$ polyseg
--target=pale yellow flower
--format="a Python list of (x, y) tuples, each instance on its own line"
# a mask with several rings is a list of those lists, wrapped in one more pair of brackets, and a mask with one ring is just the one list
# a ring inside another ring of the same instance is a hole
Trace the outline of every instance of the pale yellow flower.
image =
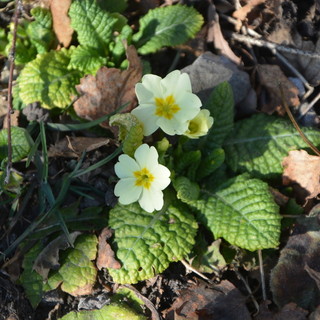
[(170, 73), (164, 78), (150, 74), (144, 76), (141, 83), (136, 84), (136, 93), (139, 103), (138, 107), (131, 111), (139, 120), (143, 125), (144, 131), (144, 135), (147, 136), (153, 133), (160, 127), (163, 131), (169, 135), (182, 134), (187, 130), (189, 121), (195, 117), (200, 110), (201, 104), (200, 100), (192, 91), (190, 79), (188, 74), (175, 70)]
[(183, 134), (186, 136), (192, 139), (196, 139), (207, 134), (209, 130), (213, 124), (214, 121), (210, 114), (209, 110), (205, 109), (202, 109), (197, 115), (194, 119), (190, 120), (188, 127), (188, 130)]
[(154, 147), (150, 147), (146, 144), (143, 144), (135, 150), (134, 159), (125, 154), (119, 156), (119, 161), (115, 166), (115, 172), (120, 179), (116, 185), (114, 191), (116, 196), (119, 197), (119, 203), (126, 205), (138, 201), (144, 211), (151, 212), (162, 209), (164, 203), (162, 190), (166, 188), (170, 183), (170, 171), (164, 166), (158, 163), (158, 152)]

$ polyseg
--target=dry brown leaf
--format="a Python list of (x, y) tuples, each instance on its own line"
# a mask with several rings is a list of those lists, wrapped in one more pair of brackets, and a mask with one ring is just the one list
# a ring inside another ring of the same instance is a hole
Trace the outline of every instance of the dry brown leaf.
[(106, 145), (110, 144), (110, 139), (105, 138), (91, 137), (71, 137), (67, 136), (59, 141), (54, 145), (51, 145), (48, 152), (49, 157), (59, 157), (74, 158), (80, 157), (83, 152), (89, 152), (99, 148)]
[(300, 105), (300, 101), (298, 96), (299, 92), (298, 88), (285, 76), (279, 66), (275, 65), (269, 65), (265, 64), (263, 65), (258, 65), (257, 69), (259, 76), (261, 85), (262, 85), (269, 91), (270, 95), (270, 102), (262, 106), (262, 111), (266, 113), (271, 114), (276, 111), (281, 115), (285, 114), (285, 110), (283, 106), (281, 91), (279, 85), (281, 85), (286, 103), (290, 106), (296, 107)]
[(265, 2), (267, 0), (250, 0), (252, 1), (248, 1), (248, 3), (242, 7), (237, 10), (233, 12), (232, 16), (235, 18), (240, 20), (243, 21), (246, 19), (248, 14), (257, 6)]
[[(54, 270), (58, 269), (60, 265), (59, 260), (59, 251), (64, 250), (70, 247), (68, 240), (65, 235), (61, 235), (49, 243), (41, 252), (37, 257), (34, 263), (33, 268), (35, 270), (42, 276), (43, 280), (47, 280), (50, 269), (54, 269)], [(70, 233), (70, 238), (73, 244), (76, 239), (82, 232), (77, 232), (79, 231)]]
[(245, 299), (237, 288), (230, 282), (224, 279), (220, 284), (210, 287), (210, 285), (204, 284), (202, 281), (194, 285), (190, 285), (188, 289), (181, 290), (179, 296), (175, 301), (170, 308), (164, 311), (165, 315), (165, 319), (169, 320), (178, 319), (200, 320), (201, 319), (224, 319), (243, 320), (252, 319), (245, 304)]
[(112, 250), (110, 245), (108, 244), (107, 240), (112, 237), (112, 230), (108, 228), (104, 228), (101, 232), (99, 236), (98, 248), (98, 252), (96, 264), (98, 269), (100, 270), (103, 268), (109, 268), (118, 269), (122, 268), (120, 262), (115, 259), (115, 255), (113, 250)]
[(51, 0), (50, 4), (50, 8), (52, 16), (53, 22), (53, 28), (60, 45), (61, 43), (64, 47), (68, 47), (70, 44), (72, 39), (73, 29), (71, 26), (71, 21), (68, 15), (69, 8), (71, 4), (72, 0)]
[(306, 200), (314, 198), (320, 193), (320, 156), (315, 156), (309, 155), (306, 151), (302, 150), (297, 150), (293, 151), (290, 151), (288, 157), (284, 158), (282, 165), (284, 167), (283, 178), (283, 185), (298, 184), (303, 190), (305, 194)]
[(221, 54), (227, 57), (232, 61), (238, 65), (241, 63), (241, 59), (234, 54), (230, 47), (228, 43), (224, 38), (222, 34), (219, 22), (219, 17), (213, 4), (210, 4), (208, 10), (208, 27), (207, 42), (213, 42), (215, 48), (221, 52)]
[[(136, 106), (135, 85), (142, 78), (142, 65), (136, 51), (135, 47), (131, 45), (127, 49), (127, 58), (129, 62), (129, 66), (127, 70), (121, 71), (120, 69), (103, 67), (97, 72), (96, 76), (89, 75), (81, 79), (81, 84), (76, 86), (77, 90), (82, 96), (75, 102), (74, 107), (75, 111), (79, 117), (90, 120), (97, 119), (116, 110), (119, 107), (126, 103), (130, 103), (125, 110), (126, 112), (130, 111)], [(107, 126), (107, 124), (103, 122), (102, 126)]]

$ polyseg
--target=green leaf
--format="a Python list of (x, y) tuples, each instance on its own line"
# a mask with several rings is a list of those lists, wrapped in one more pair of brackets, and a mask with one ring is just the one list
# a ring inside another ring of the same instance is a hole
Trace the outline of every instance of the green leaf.
[(119, 126), (119, 140), (123, 140), (123, 152), (127, 154), (132, 157), (136, 149), (142, 144), (143, 136), (143, 128), (140, 122), (135, 116), (130, 113), (122, 113), (120, 114), (116, 114), (111, 117), (109, 123), (112, 127), (113, 125)]
[[(17, 37), (15, 55), (15, 64), (19, 65), (27, 63), (35, 58), (37, 53), (36, 47), (31, 43), (31, 40), (26, 31), (27, 27), (28, 29), (29, 22), (23, 20), (22, 23), (18, 25), (17, 30)], [(11, 50), (13, 38), (14, 23), (9, 24), (10, 30), (8, 34), (8, 43), (5, 49), (5, 54), (8, 56)]]
[(121, 12), (125, 10), (127, 6), (127, 0), (107, 0), (109, 1), (103, 0), (97, 0), (97, 4), (104, 10), (110, 12)]
[(177, 198), (184, 202), (188, 202), (193, 200), (197, 200), (199, 196), (200, 192), (200, 189), (197, 183), (191, 182), (188, 178), (184, 177), (178, 177), (173, 181), (173, 185), (175, 189), (177, 192)]
[(105, 65), (107, 62), (107, 58), (105, 57), (100, 56), (98, 52), (95, 48), (82, 46), (81, 45), (76, 48), (72, 51), (70, 62), (68, 66), (68, 69), (75, 69), (79, 70), (85, 74), (90, 74), (95, 75), (98, 70), (99, 70), (101, 66)]
[[(11, 127), (11, 134), (12, 156), (12, 161), (17, 162), (21, 160), (27, 156), (30, 150), (33, 143), (32, 139), (26, 129), (18, 127)], [(0, 160), (6, 159), (8, 155), (8, 133), (7, 129), (2, 129), (0, 132)]]
[(46, 108), (55, 108), (53, 107), (63, 108), (67, 107), (72, 101), (71, 96), (77, 94), (75, 87), (75, 85), (79, 83), (83, 74), (77, 70), (68, 70), (67, 67), (70, 61), (70, 57), (74, 48), (67, 50), (63, 48), (61, 51), (51, 51), (44, 54), (38, 55), (36, 59), (28, 63), (21, 72), (17, 80), (19, 87), (19, 96), (23, 103), (27, 104), (39, 101)]
[(214, 123), (211, 129), (208, 134), (204, 138), (206, 141), (205, 147), (211, 150), (215, 146), (221, 146), (228, 134), (232, 131), (234, 122), (234, 104), (232, 88), (228, 82), (225, 82), (220, 84), (215, 88), (206, 102), (204, 107), (209, 110), (211, 115), (214, 119)]
[(194, 8), (181, 5), (175, 5), (173, 6), (162, 7), (151, 10), (149, 10), (147, 14), (139, 20), (140, 26), (139, 32), (133, 36), (133, 40), (138, 48), (138, 52), (141, 54), (147, 54), (155, 52), (164, 46), (173, 46), (181, 44), (185, 42), (190, 38), (194, 37), (197, 32), (199, 31), (203, 22), (203, 18)]
[(69, 15), (71, 19), (71, 25), (78, 34), (78, 40), (80, 44), (86, 46), (90, 47), (95, 48), (101, 53), (107, 51), (108, 45), (112, 38), (113, 27), (118, 20), (110, 14), (103, 10), (97, 5), (95, 1), (89, 0), (75, 0), (70, 7), (69, 11)]
[(52, 30), (52, 17), (50, 11), (47, 9), (36, 7), (31, 10), (31, 14), (35, 19), (35, 21), (29, 23), (26, 29), (26, 33), (30, 38), (31, 42), (36, 48), (38, 53), (44, 53), (48, 51), (54, 38), (54, 34)]
[(115, 230), (114, 246), (117, 248), (116, 252), (117, 258), (123, 266), (119, 269), (109, 269), (109, 272), (115, 282), (120, 283), (137, 283), (138, 281), (148, 279), (163, 271), (168, 267), (170, 262), (182, 260), (191, 250), (197, 230), (197, 224), (194, 218), (183, 204), (176, 202), (175, 206), (171, 205), (167, 208), (155, 213), (149, 213), (143, 210), (137, 203), (126, 206), (118, 204), (110, 212), (109, 226)]
[(196, 171), (201, 161), (201, 153), (200, 149), (195, 151), (183, 152), (181, 154), (180, 150), (178, 155), (176, 151), (175, 161), (175, 165), (174, 170), (181, 175), (183, 175), (186, 170), (188, 177), (192, 180), (194, 180)]
[(97, 273), (97, 269), (91, 260), (95, 260), (97, 249), (97, 237), (94, 235), (80, 235), (75, 242), (74, 248), (66, 250), (65, 256), (60, 268), (54, 273), (49, 275), (48, 281), (45, 287), (46, 290), (53, 290), (61, 284), (61, 289), (69, 294), (77, 296), (78, 295), (90, 293), (95, 282)]
[(198, 209), (202, 215), (202, 219), (213, 233), (216, 239), (222, 237), (230, 243), (247, 250), (254, 251), (259, 249), (274, 248), (279, 244), (280, 228), (280, 218), (278, 205), (274, 201), (266, 183), (257, 179), (251, 179), (246, 175), (242, 175), (230, 180), (215, 193), (204, 194), (202, 199), (190, 202), (190, 204)]
[(223, 149), (221, 148), (216, 148), (211, 151), (210, 154), (202, 159), (200, 164), (198, 167), (196, 175), (196, 180), (200, 180), (209, 175), (219, 168), (223, 163), (225, 159), (225, 154)]
[(146, 320), (147, 318), (141, 315), (140, 315), (127, 305), (124, 303), (114, 303), (105, 306), (99, 310), (84, 310), (77, 312), (71, 312), (59, 319), (64, 320), (130, 320)]
[(131, 26), (125, 25), (122, 29), (119, 35), (115, 38), (115, 42), (113, 47), (111, 51), (112, 51), (112, 57), (114, 62), (118, 65), (120, 65), (121, 61), (121, 60), (124, 56), (126, 51), (124, 44), (125, 43), (129, 46), (131, 42), (132, 32)]
[[(252, 175), (257, 177), (272, 178), (279, 176), (283, 171), (281, 163), (283, 159), (287, 155), (289, 151), (308, 147), (290, 121), (275, 116), (271, 116), (261, 113), (237, 122), (233, 131), (225, 142), (224, 147), (226, 154), (226, 161), (233, 171), (238, 172), (248, 171)], [(320, 145), (320, 132), (311, 128), (302, 127), (301, 129), (312, 143), (316, 145)]]
[(43, 291), (43, 281), (41, 276), (37, 272), (33, 270), (33, 265), (38, 255), (42, 249), (40, 242), (39, 242), (25, 254), (22, 265), (23, 271), (20, 276), (19, 281), (24, 288), (25, 293), (31, 304), (34, 309), (41, 300)]

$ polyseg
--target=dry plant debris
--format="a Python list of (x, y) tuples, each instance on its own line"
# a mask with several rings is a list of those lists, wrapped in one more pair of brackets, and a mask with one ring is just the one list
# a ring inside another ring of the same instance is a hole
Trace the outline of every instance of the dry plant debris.
[(306, 151), (302, 150), (295, 150), (289, 152), (289, 156), (285, 158), (282, 163), (284, 168), (283, 177), (283, 185), (290, 185), (294, 184), (298, 185), (300, 190), (304, 195), (306, 200), (316, 198), (320, 191), (320, 157), (318, 156), (309, 155)]
[(133, 109), (136, 104), (136, 101), (134, 88), (136, 83), (141, 79), (142, 73), (142, 65), (140, 59), (137, 54), (135, 47), (131, 45), (127, 49), (127, 58), (129, 62), (129, 68), (123, 71), (119, 70), (121, 69), (103, 67), (97, 72), (96, 76), (89, 75), (81, 79), (81, 83), (76, 87), (81, 97), (75, 102), (74, 107), (75, 111), (79, 117), (90, 120), (94, 120), (112, 112), (127, 103), (130, 104), (123, 110), (127, 112)]
[(60, 45), (61, 43), (64, 47), (68, 47), (70, 45), (72, 38), (73, 30), (70, 24), (70, 19), (68, 15), (69, 8), (73, 0), (66, 0), (62, 1), (58, 0), (51, 0), (50, 4), (50, 8), (52, 16), (53, 22), (53, 28)]
[(258, 65), (257, 69), (259, 76), (261, 85), (262, 85), (268, 89), (270, 97), (270, 102), (262, 106), (262, 111), (266, 113), (271, 114), (275, 111), (284, 116), (285, 112), (283, 106), (283, 100), (280, 88), (280, 85), (284, 93), (284, 97), (285, 101), (289, 106), (298, 107), (300, 103), (299, 96), (298, 98), (299, 91), (295, 85), (286, 77), (278, 65)]

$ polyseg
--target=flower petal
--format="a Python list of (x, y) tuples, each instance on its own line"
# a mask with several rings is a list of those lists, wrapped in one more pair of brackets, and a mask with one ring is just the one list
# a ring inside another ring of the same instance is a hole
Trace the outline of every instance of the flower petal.
[(182, 134), (188, 129), (188, 122), (186, 121), (182, 122), (175, 117), (171, 119), (170, 120), (165, 118), (160, 118), (157, 120), (157, 124), (165, 133), (169, 135)]
[(156, 149), (152, 146), (150, 147), (146, 144), (141, 144), (143, 145), (139, 146), (135, 152), (134, 156), (136, 160), (140, 167), (141, 168), (146, 168), (150, 171), (153, 171), (153, 168), (158, 167), (158, 153)]
[[(170, 82), (168, 81), (165, 82), (166, 92), (168, 91), (176, 97), (187, 92), (191, 93), (192, 91), (191, 83), (189, 75), (186, 73), (182, 73), (182, 75), (179, 71), (179, 74), (175, 74), (175, 78), (171, 77), (169, 78)], [(170, 75), (176, 71), (172, 71), (164, 80)]]
[(115, 166), (115, 172), (116, 174), (120, 179), (125, 178), (134, 177), (133, 172), (139, 170), (140, 170), (140, 168), (134, 159), (128, 156), (128, 155), (122, 154), (124, 155), (120, 155), (118, 161)]
[(116, 185), (114, 190), (114, 194), (118, 197), (119, 197), (119, 202), (122, 204), (126, 205), (134, 202), (138, 200), (141, 195), (142, 191), (142, 187), (139, 187), (135, 185), (136, 178), (128, 178), (126, 179), (121, 179)]
[(178, 113), (174, 114), (174, 117), (183, 122), (183, 121), (187, 121), (191, 120), (199, 113), (201, 105), (202, 105), (201, 101), (195, 94), (187, 92), (185, 92), (182, 96), (181, 94), (177, 97), (176, 102), (181, 109)]
[(132, 114), (136, 116), (143, 126), (144, 134), (144, 136), (148, 136), (155, 132), (159, 127), (156, 123), (158, 117), (155, 116), (155, 106), (153, 105), (139, 105), (139, 106), (131, 111)]
[(148, 190), (147, 189), (143, 189), (141, 196), (139, 200), (139, 205), (140, 203), (141, 208), (148, 212), (152, 212), (155, 210), (160, 210), (163, 206), (164, 201), (163, 200), (163, 195), (162, 191), (155, 189), (152, 188)]
[[(161, 85), (160, 85), (162, 78), (156, 75), (150, 74), (146, 74), (148, 75), (143, 76), (141, 84), (144, 88), (150, 92), (155, 96), (161, 97), (163, 93), (162, 92)], [(138, 97), (139, 101), (140, 101), (139, 95)]]
[[(179, 81), (180, 76), (181, 78), (181, 73), (179, 70), (175, 70), (171, 72), (170, 72), (166, 77), (161, 80), (161, 86), (163, 90), (164, 95), (166, 96), (171, 94), (176, 91), (175, 89)], [(183, 90), (185, 90), (184, 88)]]
[(148, 90), (142, 83), (137, 83), (135, 87), (135, 92), (139, 102), (139, 104), (151, 103), (151, 104), (154, 103), (154, 94), (153, 92)]
[(171, 173), (169, 169), (166, 167), (160, 164), (150, 172), (154, 175), (155, 179), (153, 183), (152, 182), (152, 187), (161, 190), (165, 189), (170, 183), (171, 182), (170, 177)]

